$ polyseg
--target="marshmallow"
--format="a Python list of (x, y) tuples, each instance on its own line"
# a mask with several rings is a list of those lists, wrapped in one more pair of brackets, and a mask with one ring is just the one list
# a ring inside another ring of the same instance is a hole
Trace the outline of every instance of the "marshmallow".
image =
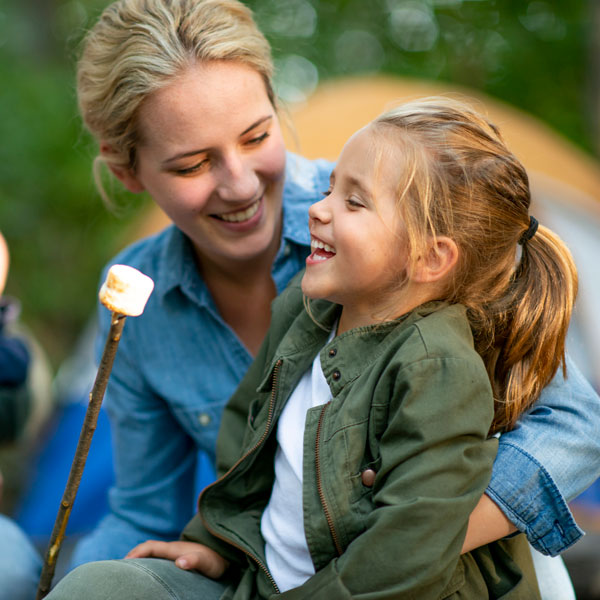
[(110, 267), (106, 280), (101, 287), (99, 294), (99, 298), (103, 305), (113, 312), (128, 316), (138, 316), (143, 313), (146, 303), (154, 287), (153, 280), (136, 269), (130, 266), (117, 264)]

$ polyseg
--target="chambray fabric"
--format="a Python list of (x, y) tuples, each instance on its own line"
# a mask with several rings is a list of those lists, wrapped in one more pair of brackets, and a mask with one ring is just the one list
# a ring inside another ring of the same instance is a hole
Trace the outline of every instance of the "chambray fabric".
[(560, 370), (551, 383), (544, 390), (540, 398), (530, 411), (520, 418), (514, 430), (501, 436), (491, 482), (486, 492), (500, 507), (519, 530), (525, 532), (532, 546), (541, 553), (556, 556), (577, 541), (584, 534), (575, 522), (566, 502), (571, 500), (585, 490), (599, 476), (600, 452), (600, 437), (598, 433), (598, 418), (600, 414), (600, 398), (567, 355), (567, 380)]

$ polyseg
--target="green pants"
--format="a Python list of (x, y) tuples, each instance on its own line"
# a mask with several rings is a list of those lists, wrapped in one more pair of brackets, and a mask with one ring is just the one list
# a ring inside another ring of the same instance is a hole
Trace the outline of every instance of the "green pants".
[(88, 563), (80, 566), (71, 572), (61, 580), (46, 598), (50, 600), (149, 600), (219, 600), (225, 588), (225, 584), (207, 578), (194, 571), (185, 571), (179, 568), (170, 560), (147, 558), (103, 561)]

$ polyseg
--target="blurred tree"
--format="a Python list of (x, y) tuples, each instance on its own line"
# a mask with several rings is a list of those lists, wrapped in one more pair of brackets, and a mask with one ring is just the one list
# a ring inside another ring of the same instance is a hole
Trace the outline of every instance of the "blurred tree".
[[(595, 146), (591, 115), (598, 121), (600, 2), (591, 0), (403, 0), (246, 0), (273, 46), (279, 94), (289, 102), (301, 101), (324, 79), (358, 73), (383, 72), (453, 82), (477, 88), (534, 114), (590, 152)], [(131, 218), (145, 207), (145, 200), (115, 190), (123, 218), (107, 212), (92, 184), (91, 163), (97, 147), (83, 130), (77, 113), (74, 74), (78, 42), (109, 0), (6, 0), (0, 7), (0, 214), (0, 226), (12, 249), (13, 265), (7, 291), (21, 298), (27, 321), (48, 350), (55, 366), (66, 355), (93, 309), (100, 268), (126, 240)]]

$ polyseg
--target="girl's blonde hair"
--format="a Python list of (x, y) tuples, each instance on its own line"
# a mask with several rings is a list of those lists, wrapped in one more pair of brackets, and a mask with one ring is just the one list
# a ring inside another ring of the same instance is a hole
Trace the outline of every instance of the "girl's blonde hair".
[(459, 248), (459, 259), (447, 291), (446, 300), (466, 305), (474, 334), (476, 347), (486, 365), (496, 400), (493, 430), (511, 429), (522, 411), (531, 406), (562, 364), (565, 373), (565, 338), (577, 291), (577, 273), (571, 254), (559, 237), (541, 224), (531, 239), (525, 239), (530, 226), (530, 189), (525, 168), (507, 148), (497, 128), (465, 103), (445, 98), (432, 98), (402, 105), (385, 112), (373, 122), (374, 129), (389, 139), (390, 132), (401, 146), (403, 161), (402, 174), (398, 189), (398, 207), (406, 228), (411, 265), (430, 250), (432, 238), (443, 235), (452, 238)]
[(166, 85), (191, 65), (205, 61), (238, 61), (255, 69), (263, 78), (268, 96), (274, 107), (276, 103), (272, 85), (273, 66), (269, 44), (255, 24), (250, 9), (237, 0), (118, 0), (107, 7), (96, 24), (85, 37), (77, 72), (77, 87), (80, 111), (86, 126), (97, 139), (103, 141), (110, 150), (101, 152), (94, 164), (94, 174), (99, 191), (103, 198), (110, 203), (100, 181), (100, 167), (103, 162), (118, 168), (136, 170), (136, 147), (140, 138), (136, 118), (141, 104), (148, 95)]

